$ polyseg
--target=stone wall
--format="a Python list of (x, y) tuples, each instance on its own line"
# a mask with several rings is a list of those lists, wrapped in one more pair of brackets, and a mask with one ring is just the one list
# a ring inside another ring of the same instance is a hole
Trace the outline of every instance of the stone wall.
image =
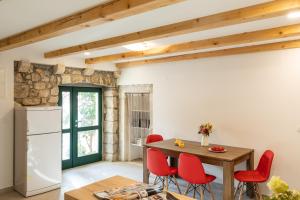
[(71, 85), (82, 86), (100, 86), (103, 90), (103, 157), (104, 160), (114, 161), (118, 159), (118, 101), (118, 92), (116, 85), (118, 75), (113, 72), (101, 71), (95, 71), (92, 69), (85, 69), (66, 67), (59, 65), (55, 66), (29, 63), (19, 61), (15, 63), (14, 71), (15, 75), (14, 96), (15, 102), (23, 106), (54, 106), (58, 104), (59, 98), (59, 86), (66, 85), (73, 86)]
[(118, 104), (119, 100), (118, 90), (116, 88), (112, 88), (104, 91), (103, 99), (104, 103), (104, 126), (103, 133), (104, 131), (103, 145), (104, 149), (103, 147), (105, 158), (103, 159), (113, 161), (118, 160), (119, 140), (119, 125), (118, 127), (119, 119), (119, 111), (118, 107), (119, 103)]
[(58, 69), (55, 70), (55, 67), (50, 65), (32, 64), (22, 64), (22, 62), (15, 62), (15, 91), (14, 93), (15, 97), (15, 101), (20, 104), (26, 106), (49, 105), (57, 105), (58, 101), (59, 85), (74, 85), (78, 84), (100, 86), (105, 88), (110, 87), (116, 87), (116, 79), (113, 72), (95, 71), (91, 76), (84, 75), (84, 69), (73, 68), (67, 67), (59, 72), (62, 74), (57, 74)]

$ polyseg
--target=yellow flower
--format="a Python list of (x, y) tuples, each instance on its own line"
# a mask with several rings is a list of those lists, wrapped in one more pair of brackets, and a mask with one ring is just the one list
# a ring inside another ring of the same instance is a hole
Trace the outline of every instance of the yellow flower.
[(268, 185), (269, 189), (273, 191), (275, 194), (282, 193), (286, 192), (289, 188), (288, 184), (281, 179), (279, 178), (281, 177), (273, 176), (267, 185)]

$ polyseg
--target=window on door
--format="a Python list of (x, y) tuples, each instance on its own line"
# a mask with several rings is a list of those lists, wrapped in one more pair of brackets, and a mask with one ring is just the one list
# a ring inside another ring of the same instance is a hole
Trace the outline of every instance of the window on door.
[(60, 99), (59, 103), (62, 107), (63, 112), (62, 115), (62, 159), (63, 169), (70, 168), (94, 162), (102, 160), (102, 93), (101, 89), (97, 88), (69, 87), (62, 86), (64, 87), (60, 87)]

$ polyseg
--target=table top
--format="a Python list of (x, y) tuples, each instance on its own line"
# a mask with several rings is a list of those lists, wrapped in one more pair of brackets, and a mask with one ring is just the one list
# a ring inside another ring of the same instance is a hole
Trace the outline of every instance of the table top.
[(174, 145), (175, 139), (168, 139), (170, 140), (165, 140), (163, 141), (146, 144), (143, 146), (147, 147), (151, 147), (160, 149), (165, 150), (179, 152), (188, 153), (199, 156), (205, 158), (213, 159), (223, 161), (234, 161), (239, 159), (247, 155), (248, 155), (254, 151), (253, 149), (244, 148), (221, 145), (217, 145), (219, 146), (223, 146), (227, 151), (223, 153), (219, 153), (209, 152), (208, 148), (215, 145), (216, 144), (211, 144), (211, 145), (207, 147), (201, 146), (201, 143), (192, 141), (182, 140), (185, 145), (184, 149)]
[[(64, 199), (67, 200), (99, 200), (93, 195), (95, 191), (96, 192), (106, 190), (111, 188), (127, 186), (138, 182), (136, 181), (125, 177), (119, 176), (115, 176), (113, 177), (96, 182), (78, 189), (73, 190), (65, 193)], [(174, 193), (172, 193), (174, 196), (181, 200), (191, 200), (193, 199), (185, 196)]]

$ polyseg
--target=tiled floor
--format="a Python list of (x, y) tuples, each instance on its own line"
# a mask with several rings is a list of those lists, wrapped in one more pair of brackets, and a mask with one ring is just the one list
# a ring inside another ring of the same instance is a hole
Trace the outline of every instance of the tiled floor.
[[(142, 167), (141, 163), (133, 162), (99, 162), (94, 164), (84, 166), (69, 170), (63, 171), (63, 178), (62, 189), (53, 191), (47, 193), (28, 198), (27, 199), (15, 192), (11, 192), (1, 195), (0, 196), (0, 200), (54, 200), (63, 200), (63, 193), (70, 190), (86, 185), (90, 183), (104, 179), (115, 175), (119, 175), (131, 178), (142, 182)], [(221, 200), (222, 190), (222, 185), (218, 184), (213, 184), (213, 190), (216, 196), (216, 200)], [(178, 181), (182, 189), (185, 190), (186, 184), (182, 181)], [(175, 187), (171, 186), (170, 190), (175, 190)], [(210, 199), (208, 196), (204, 199)], [(246, 198), (243, 199), (246, 200)]]

